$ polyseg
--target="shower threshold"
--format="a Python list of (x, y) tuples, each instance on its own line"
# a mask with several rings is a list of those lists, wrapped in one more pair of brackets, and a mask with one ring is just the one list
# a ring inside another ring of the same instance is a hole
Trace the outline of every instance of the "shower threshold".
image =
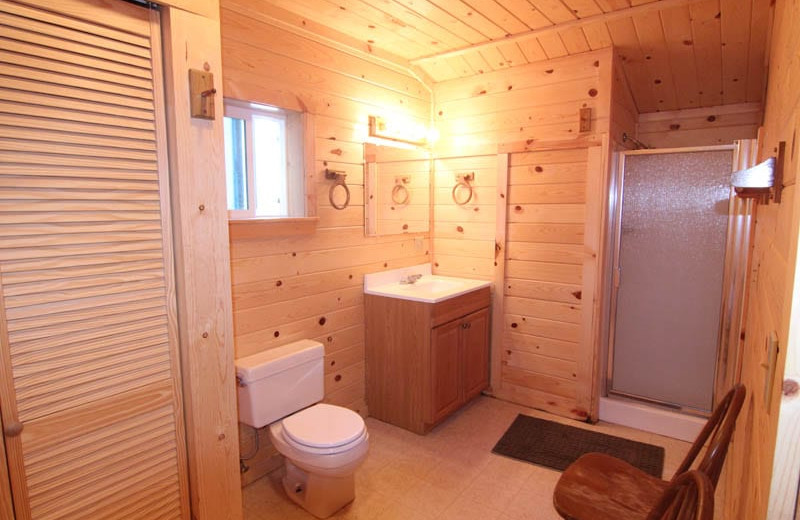
[(662, 406), (652, 405), (612, 395), (608, 397), (601, 397), (599, 405), (599, 419), (606, 422), (621, 425), (686, 441), (691, 442), (695, 439), (706, 422), (706, 418), (679, 412), (680, 408), (670, 409)]

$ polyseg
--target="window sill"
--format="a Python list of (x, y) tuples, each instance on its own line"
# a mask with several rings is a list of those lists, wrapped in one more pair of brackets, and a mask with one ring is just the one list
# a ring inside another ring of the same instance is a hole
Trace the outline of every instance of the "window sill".
[(302, 217), (298, 218), (261, 218), (229, 219), (229, 236), (231, 241), (247, 239), (269, 238), (302, 235), (309, 235), (314, 233), (319, 219), (318, 217)]

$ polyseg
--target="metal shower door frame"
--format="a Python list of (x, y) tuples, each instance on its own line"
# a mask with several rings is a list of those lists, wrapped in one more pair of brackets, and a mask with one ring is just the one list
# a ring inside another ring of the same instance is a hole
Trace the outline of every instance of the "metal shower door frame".
[[(732, 151), (735, 155), (737, 150), (736, 144), (724, 145), (674, 148), (629, 150), (618, 152), (617, 168), (612, 179), (609, 196), (609, 215), (614, 219), (609, 222), (608, 228), (610, 233), (612, 255), (610, 297), (609, 301), (607, 349), (605, 391), (606, 395), (615, 395), (641, 402), (649, 403), (675, 410), (698, 415), (709, 415), (705, 411), (683, 407), (682, 405), (613, 390), (614, 352), (616, 330), (617, 304), (620, 276), (620, 256), (623, 200), (624, 194), (624, 175), (627, 156), (644, 155), (663, 155), (673, 153), (686, 153), (716, 151)], [(712, 384), (712, 402), (715, 402), (715, 390)], [(719, 343), (716, 349), (719, 354)]]

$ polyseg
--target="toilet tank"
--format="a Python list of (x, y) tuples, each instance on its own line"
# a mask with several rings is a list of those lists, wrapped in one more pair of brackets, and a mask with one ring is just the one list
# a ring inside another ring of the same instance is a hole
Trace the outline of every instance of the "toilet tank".
[(235, 360), (238, 388), (239, 421), (256, 428), (261, 428), (306, 407), (321, 401), (324, 396), (324, 348), (321, 343), (310, 340), (302, 340)]

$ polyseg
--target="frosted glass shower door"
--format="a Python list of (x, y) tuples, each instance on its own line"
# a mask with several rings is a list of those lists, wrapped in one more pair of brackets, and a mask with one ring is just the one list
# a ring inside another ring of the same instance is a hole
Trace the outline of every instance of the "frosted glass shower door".
[(617, 264), (619, 279), (617, 291), (609, 391), (686, 408), (710, 411), (717, 349), (732, 159), (732, 150), (714, 150), (670, 153), (625, 154), (622, 184), (622, 208), (617, 240), (618, 247)]

